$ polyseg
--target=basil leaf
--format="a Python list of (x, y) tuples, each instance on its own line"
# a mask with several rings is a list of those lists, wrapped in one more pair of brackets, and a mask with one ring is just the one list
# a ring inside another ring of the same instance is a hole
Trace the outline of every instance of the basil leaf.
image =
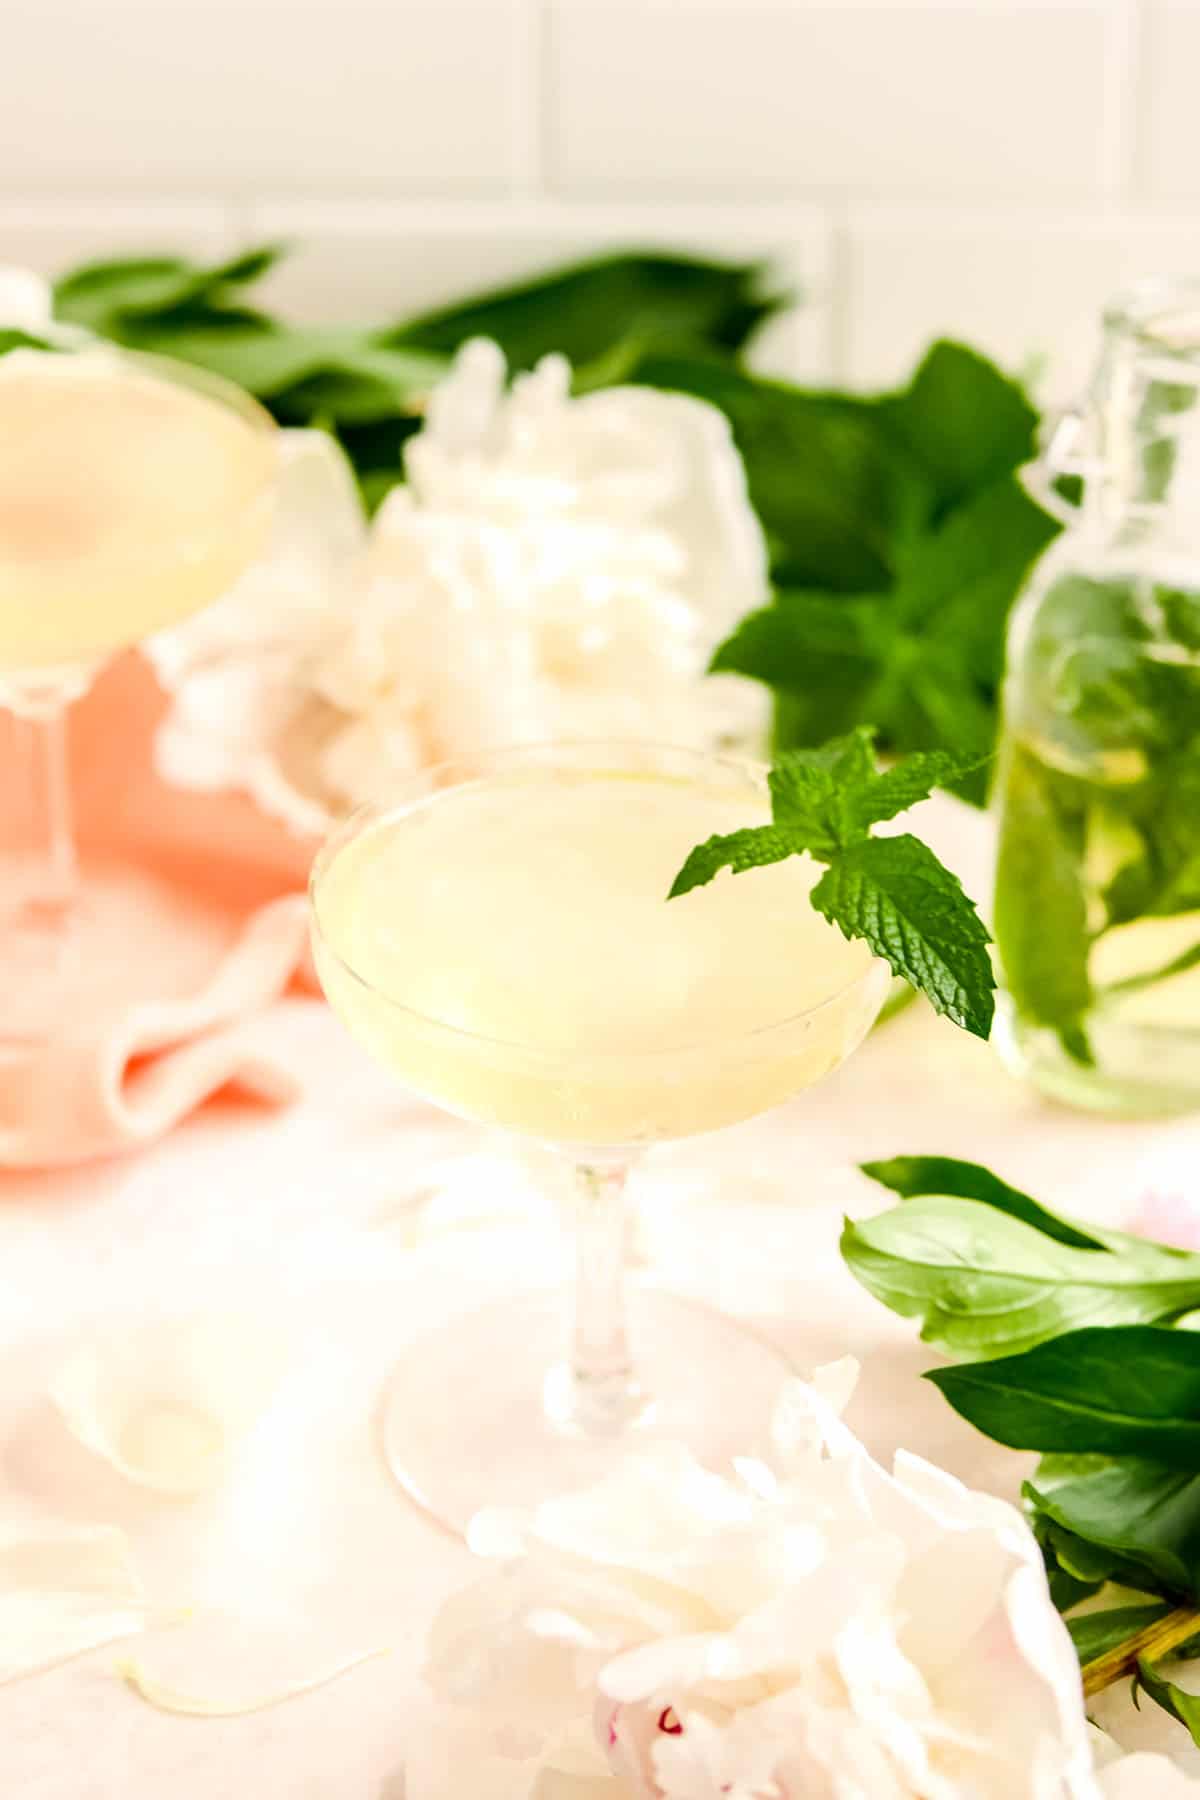
[(859, 1165), (864, 1174), (906, 1199), (926, 1195), (952, 1196), (981, 1202), (1020, 1220), (1060, 1242), (1080, 1249), (1104, 1250), (1114, 1241), (1087, 1232), (1062, 1216), (1054, 1214), (1027, 1195), (1005, 1183), (982, 1165), (939, 1156), (903, 1156)]
[(1143, 1456), (1190, 1473), (1200, 1471), (1200, 1340), (1193, 1334), (1140, 1325), (1081, 1329), (1058, 1336), (1018, 1355), (936, 1371), (928, 1375), (956, 1411), (987, 1436), (1012, 1448), (1059, 1453)]
[(1091, 1547), (1098, 1558), (1107, 1552), (1114, 1560), (1108, 1565), (1114, 1577), (1131, 1585), (1158, 1588), (1171, 1596), (1196, 1600), (1200, 1595), (1200, 1476), (1132, 1456), (1120, 1459), (1046, 1457), (1024, 1491), (1028, 1500), (1048, 1519)]
[(1187, 1728), (1194, 1742), (1200, 1747), (1200, 1695), (1191, 1694), (1162, 1676), (1143, 1658), (1139, 1660), (1134, 1697), (1139, 1687), (1161, 1708)]
[(1128, 1605), (1098, 1610), (1065, 1621), (1081, 1665), (1093, 1661), (1120, 1645), (1136, 1633), (1157, 1622), (1172, 1610), (1169, 1602), (1156, 1601), (1138, 1605)]
[(1152, 1324), (1169, 1320), (1200, 1304), (1200, 1256), (1173, 1251), (1140, 1240), (1105, 1234), (1106, 1249), (1080, 1248), (979, 1200), (923, 1195), (868, 1220), (845, 1222), (841, 1251), (852, 1273), (875, 1296), (898, 1313), (922, 1319), (922, 1338), (959, 1358), (989, 1358), (1019, 1353), (1063, 1332), (1087, 1325)]

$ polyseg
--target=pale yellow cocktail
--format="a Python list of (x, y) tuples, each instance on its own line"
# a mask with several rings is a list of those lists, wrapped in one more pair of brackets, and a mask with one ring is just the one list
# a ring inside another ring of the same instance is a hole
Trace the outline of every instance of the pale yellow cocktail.
[(111, 657), (215, 600), (228, 590), (263, 544), (269, 524), (277, 455), (272, 418), (237, 387), (183, 364), (92, 346), (62, 352), (21, 348), (0, 355), (0, 705), (23, 720), (14, 744), (28, 759), (6, 769), (10, 790), (0, 854), (0, 968), (4, 981), (0, 1050), (44, 1046), (83, 1003), (84, 975), (103, 974), (123, 898), (94, 881), (81, 896), (72, 827), (65, 713)]
[(71, 354), (18, 350), (0, 358), (0, 675), (91, 664), (194, 612), (229, 586), (258, 546), (266, 519), (261, 500), (275, 462), (269, 422), (253, 403), (232, 389), (181, 369), (165, 380), (151, 363), (101, 349)]
[(763, 1111), (829, 1073), (861, 1039), (878, 1004), (864, 979), (873, 961), (863, 942), (849, 942), (811, 908), (807, 894), (820, 871), (805, 857), (717, 881), (667, 904), (669, 885), (688, 851), (707, 836), (769, 821), (768, 800), (744, 778), (716, 765), (699, 777), (615, 769), (519, 768), (439, 793), (374, 821), (326, 857), (315, 887), (318, 965), (326, 993), (351, 1030), (409, 1085), (454, 1111), (557, 1143), (631, 1144), (707, 1131)]
[(739, 1324), (656, 1289), (624, 1288), (627, 1229), (621, 1200), (627, 1173), (644, 1145), (743, 1121), (820, 1080), (854, 1050), (878, 1013), (890, 971), (816, 915), (808, 898), (817, 870), (800, 856), (667, 899), (675, 876), (696, 842), (769, 820), (765, 771), (718, 756), (628, 743), (485, 752), (415, 777), (392, 807), (358, 814), (332, 836), (312, 872), (313, 944), (320, 977), (333, 1006), (357, 1038), (407, 1085), (450, 1111), (562, 1149), (574, 1165), (578, 1223), (576, 1306), (570, 1329), (555, 1296), (506, 1297), (423, 1335), (399, 1361), (382, 1417), (385, 1451), (398, 1482), (432, 1514), (460, 1530), (483, 1503), (522, 1505), (600, 1475), (627, 1436), (650, 1432), (687, 1444), (714, 1466), (766, 1438), (787, 1359)]

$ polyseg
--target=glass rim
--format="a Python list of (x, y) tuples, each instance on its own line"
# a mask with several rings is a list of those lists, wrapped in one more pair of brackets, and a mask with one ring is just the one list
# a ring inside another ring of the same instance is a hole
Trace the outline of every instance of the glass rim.
[(1178, 367), (1181, 377), (1186, 370), (1194, 380), (1200, 381), (1200, 276), (1160, 275), (1144, 277), (1117, 291), (1102, 311), (1105, 329), (1132, 342), (1141, 350), (1151, 352)]
[[(140, 369), (150, 379), (193, 390), (238, 417), (264, 444), (278, 436), (280, 427), (265, 406), (236, 383), (201, 366), (154, 352), (143, 351), (99, 339), (44, 349), (21, 345), (0, 357), (0, 369), (27, 358), (50, 359), (60, 362), (84, 358), (95, 364)], [(187, 558), (231, 527), (232, 521), (243, 519), (266, 501), (279, 479), (277, 460), (267, 457), (260, 477), (227, 509), (201, 515), (185, 533), (150, 545), (139, 539), (136, 545), (105, 561), (105, 569), (117, 579), (123, 571)], [(60, 580), (62, 571), (86, 566), (95, 559), (87, 550), (58, 555), (40, 564), (37, 559), (7, 560), (0, 554), (0, 581), (15, 574), (21, 583), (35, 588), (40, 578)]]
[(746, 1030), (653, 1048), (609, 1048), (599, 1051), (580, 1051), (471, 1031), (409, 1005), (383, 992), (356, 969), (333, 943), (323, 923), (318, 896), (325, 876), (344, 847), (384, 820), (405, 815), (439, 792), (472, 785), (472, 780), (442, 782), (457, 770), (475, 769), (475, 783), (485, 784), (489, 775), (479, 767), (503, 762), (518, 767), (527, 759), (598, 755), (683, 758), (695, 765), (714, 766), (765, 785), (769, 764), (735, 753), (644, 740), (600, 738), (533, 744), (509, 744), (448, 757), (415, 773), (405, 784), (412, 790), (407, 802), (370, 803), (354, 810), (332, 830), (312, 861), (307, 887), (312, 936), (356, 986), (391, 1012), (445, 1037), (483, 1049), (576, 1069), (659, 1062), (665, 1058), (695, 1055), (733, 1054), (754, 1048), (777, 1035), (818, 1018), (884, 972), (891, 978), (887, 964), (869, 952), (861, 972), (812, 1006)]

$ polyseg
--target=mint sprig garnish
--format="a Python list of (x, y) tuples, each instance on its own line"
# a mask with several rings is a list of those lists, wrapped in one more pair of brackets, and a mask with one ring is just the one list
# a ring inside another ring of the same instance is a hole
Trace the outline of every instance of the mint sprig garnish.
[(911, 834), (873, 838), (870, 827), (896, 815), (977, 767), (980, 758), (939, 751), (916, 753), (884, 771), (875, 767), (873, 728), (862, 726), (817, 748), (790, 751), (778, 760), (768, 776), (773, 823), (712, 837), (691, 851), (670, 889), (672, 899), (708, 883), (724, 868), (739, 873), (805, 853), (828, 866), (809, 896), (813, 907), (851, 939), (860, 939), (930, 1001), (936, 1010), (975, 1035), (987, 1038), (993, 1020), (995, 981), (988, 949), (989, 935), (959, 881), (921, 840)]

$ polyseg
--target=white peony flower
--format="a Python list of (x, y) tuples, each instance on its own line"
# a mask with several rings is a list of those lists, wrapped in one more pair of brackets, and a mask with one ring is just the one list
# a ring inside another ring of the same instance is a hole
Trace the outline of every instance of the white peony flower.
[(33, 270), (17, 265), (0, 265), (0, 331), (16, 331), (64, 347), (80, 346), (96, 341), (83, 328), (56, 321), (53, 312), (53, 289), (51, 283)]
[[(431, 1634), (428, 1674), (436, 1693), (494, 1721), (495, 1765), (509, 1764), (507, 1792), (534, 1800), (1125, 1800), (1156, 1759), (1096, 1771), (1073, 1648), (1050, 1599), (1034, 1537), (1017, 1511), (903, 1452), (887, 1473), (839, 1421), (856, 1369), (843, 1362), (786, 1389), (778, 1420), (775, 1468), (747, 1460), (729, 1480), (705, 1471), (680, 1449), (660, 1445), (631, 1458), (595, 1489), (543, 1504), (530, 1518), (483, 1513), (472, 1526), (472, 1547), (499, 1560), (495, 1570), (447, 1604)], [(1200, 1793), (1164, 1759), (1161, 1787), (1138, 1792)], [(437, 1784), (424, 1784), (411, 1800), (433, 1800)]]
[(163, 777), (177, 786), (203, 789), (244, 788), (267, 810), (285, 817), (302, 830), (320, 830), (328, 818), (319, 765), (322, 735), (335, 727), (315, 700), (312, 669), (322, 664), (328, 639), (342, 628), (338, 616), (367, 544), (366, 522), (352, 471), (341, 450), (325, 432), (280, 431), (273, 522), (266, 548), (226, 595), (182, 624), (149, 639), (144, 648), (173, 703), (156, 740), (156, 760)]
[(50, 284), (32, 270), (13, 265), (0, 265), (0, 329), (15, 330), (42, 337), (51, 327), (53, 316), (53, 298)]
[[(406, 447), (407, 486), (388, 497), (364, 547), (357, 516), (333, 470), (327, 439), (318, 507), (296, 508), (287, 486), (272, 549), (214, 609), (156, 641), (151, 654), (175, 701), (159, 750), (165, 774), (184, 785), (240, 785), (305, 829), (357, 804), (387, 798), (402, 778), (434, 762), (485, 746), (611, 736), (705, 745), (758, 737), (764, 716), (761, 691), (734, 678), (701, 679), (711, 650), (738, 617), (767, 598), (766, 552), (727, 423), (715, 409), (689, 397), (623, 387), (572, 398), (568, 365), (554, 356), (507, 387), (503, 355), (482, 339), (465, 346), (429, 402), (426, 426)], [(293, 433), (293, 455), (314, 434)]]

